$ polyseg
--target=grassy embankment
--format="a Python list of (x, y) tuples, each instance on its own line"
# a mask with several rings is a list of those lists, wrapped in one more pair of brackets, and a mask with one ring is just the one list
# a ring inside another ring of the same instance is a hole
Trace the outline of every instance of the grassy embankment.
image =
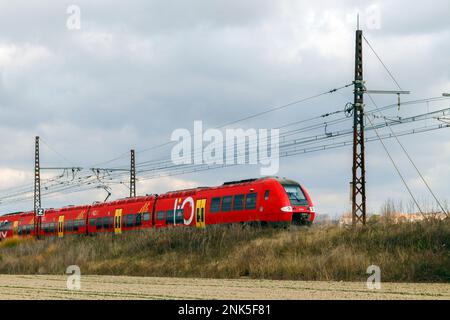
[(211, 226), (203, 230), (184, 228), (131, 232), (120, 235), (99, 235), (87, 237), (72, 236), (64, 239), (28, 240), (8, 240), (0, 243), (0, 273), (17, 274), (63, 274), (69, 265), (79, 265), (82, 274), (187, 277), (236, 278), (243, 277), (273, 279), (365, 281), (367, 267), (373, 263), (381, 268), (382, 281), (417, 282), (450, 282), (450, 220), (415, 223), (391, 224), (379, 223), (360, 230), (349, 230), (333, 226), (313, 226), (309, 228), (292, 227), (288, 229), (278, 229), (235, 226)]

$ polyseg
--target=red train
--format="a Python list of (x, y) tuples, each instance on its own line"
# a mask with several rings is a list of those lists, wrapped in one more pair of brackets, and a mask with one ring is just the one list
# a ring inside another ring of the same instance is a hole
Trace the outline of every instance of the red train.
[(161, 195), (150, 195), (90, 205), (65, 207), (60, 209), (47, 209), (38, 229), (34, 212), (25, 212), (8, 214), (0, 216), (0, 239), (16, 237), (36, 236), (36, 229), (40, 236), (55, 236), (62, 237), (69, 234), (86, 234), (106, 232), (113, 232), (118, 235), (123, 231), (155, 227), (180, 226), (191, 226), (203, 228), (207, 225), (214, 224), (253, 222), (260, 222), (264, 224), (275, 222), (281, 222), (299, 224), (309, 224), (313, 222), (315, 215), (315, 211), (311, 199), (303, 186), (292, 180), (276, 178), (262, 178), (228, 182), (216, 187), (201, 187), (192, 189), (168, 192)]

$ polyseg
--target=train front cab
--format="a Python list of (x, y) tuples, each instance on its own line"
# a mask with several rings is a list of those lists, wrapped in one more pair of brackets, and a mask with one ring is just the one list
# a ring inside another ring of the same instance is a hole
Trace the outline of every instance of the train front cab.
[(295, 225), (310, 225), (314, 221), (315, 215), (315, 209), (311, 200), (305, 188), (296, 182), (291, 180), (285, 180), (280, 182), (287, 196), (289, 201), (289, 205), (281, 208), (282, 212), (292, 212), (292, 223)]

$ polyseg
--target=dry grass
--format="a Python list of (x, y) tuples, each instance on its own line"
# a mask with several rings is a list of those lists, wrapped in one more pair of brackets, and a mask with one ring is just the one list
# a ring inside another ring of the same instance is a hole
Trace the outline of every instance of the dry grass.
[(448, 220), (393, 225), (378, 223), (361, 230), (345, 230), (335, 226), (280, 229), (233, 226), (211, 226), (204, 230), (187, 228), (148, 230), (137, 232), (130, 232), (120, 235), (72, 236), (64, 239), (28, 240), (11, 240), (0, 243), (0, 273), (17, 274), (63, 274), (69, 265), (79, 265), (83, 274), (184, 277), (238, 278), (242, 277), (295, 280), (323, 280), (366, 281), (366, 268), (373, 263), (381, 267), (383, 281), (402, 282), (450, 282), (450, 224)]

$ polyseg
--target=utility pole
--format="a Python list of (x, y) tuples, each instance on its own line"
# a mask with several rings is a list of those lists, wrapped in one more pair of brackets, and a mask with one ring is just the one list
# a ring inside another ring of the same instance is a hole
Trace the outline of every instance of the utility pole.
[(354, 93), (353, 114), (353, 156), (352, 179), (352, 225), (355, 226), (359, 223), (365, 226), (366, 220), (366, 207), (365, 178), (365, 157), (364, 134), (364, 102), (363, 98), (364, 92), (363, 69), (362, 46), (362, 30), (359, 30), (359, 20), (356, 32), (355, 55)]
[(401, 90), (367, 90), (363, 78), (363, 60), (362, 43), (363, 39), (362, 30), (359, 29), (359, 14), (358, 17), (358, 26), (356, 32), (355, 55), (354, 95), (353, 112), (353, 160), (351, 190), (352, 210), (352, 224), (355, 228), (359, 223), (366, 225), (366, 216), (365, 163), (364, 116), (364, 94), (396, 94), (398, 102), (398, 109), (400, 109), (400, 95), (410, 93), (410, 91)]
[(130, 177), (130, 197), (136, 197), (136, 177), (135, 158), (135, 150), (132, 149), (131, 152), (131, 158)]
[(39, 239), (41, 226), (41, 215), (38, 216), (38, 212), (41, 208), (41, 200), (40, 179), (40, 175), (39, 142), (39, 138), (40, 137), (36, 136), (35, 141), (35, 157), (34, 180), (34, 204), (35, 226), (36, 238)]

